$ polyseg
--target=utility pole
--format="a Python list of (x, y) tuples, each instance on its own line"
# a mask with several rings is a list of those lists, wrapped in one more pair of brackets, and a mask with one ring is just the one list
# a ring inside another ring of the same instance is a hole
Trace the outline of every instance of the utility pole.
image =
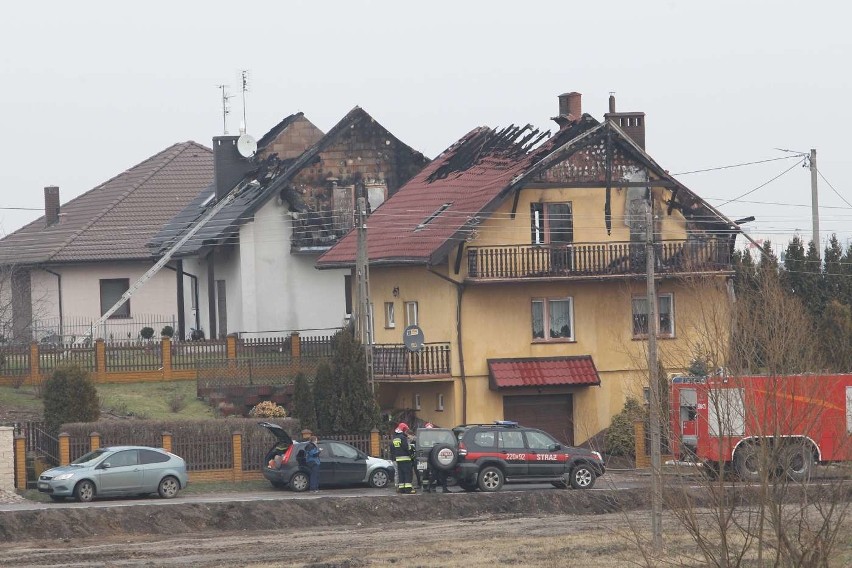
[(373, 366), (372, 337), (369, 282), (369, 268), (366, 217), (366, 201), (365, 197), (359, 197), (356, 202), (357, 242), (356, 269), (358, 305), (355, 321), (355, 331), (356, 337), (364, 347), (368, 381), (372, 392), (375, 393)]
[(655, 277), (653, 191), (648, 186), (647, 193), (646, 218), (646, 273), (648, 328), (648, 365), (650, 398), (649, 423), (651, 450), (652, 484), (652, 549), (659, 551), (662, 547), (662, 492), (661, 459), (660, 390), (657, 345), (658, 322)]
[(809, 164), (811, 176), (812, 210), (812, 221), (813, 233), (812, 238), (817, 250), (818, 254), (821, 253), (818, 204), (818, 194), (817, 177), (818, 173), (817, 166), (816, 149), (810, 149)]

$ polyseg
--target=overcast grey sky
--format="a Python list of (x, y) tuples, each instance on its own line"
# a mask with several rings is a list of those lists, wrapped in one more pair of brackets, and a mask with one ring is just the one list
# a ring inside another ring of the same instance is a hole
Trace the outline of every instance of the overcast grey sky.
[[(236, 134), (241, 113), (238, 70), (249, 69), (251, 82), (246, 104), (248, 132), (258, 137), (289, 113), (300, 111), (325, 131), (355, 105), (362, 106), (400, 139), (432, 158), (476, 125), (532, 124), (552, 130), (558, 94), (571, 90), (583, 93), (583, 110), (602, 120), (610, 90), (616, 92), (618, 110), (646, 112), (648, 152), (672, 173), (780, 157), (776, 147), (804, 151), (817, 148), (819, 170), (838, 193), (820, 178), (821, 231), (824, 242), (833, 231), (845, 243), (852, 241), (852, 157), (849, 150), (852, 40), (848, 25), (852, 11), (847, 2), (737, 1), (689, 2), (458, 1), (454, 2), (356, 1), (292, 2), (149, 1), (144, 3), (79, 1), (16, 2), (5, 7), (0, 30), (0, 98), (5, 134), (0, 140), (0, 207), (43, 208), (43, 186), (59, 184), (63, 203), (175, 143), (192, 139), (206, 145), (223, 130), (218, 84), (229, 83), (233, 97), (229, 131)], [(754, 214), (753, 235), (785, 244), (795, 230), (810, 240), (810, 173), (796, 166), (777, 180), (737, 202), (721, 204), (751, 190), (798, 163), (795, 159), (677, 177), (732, 219)], [(0, 235), (12, 232), (42, 213), (0, 209)]]

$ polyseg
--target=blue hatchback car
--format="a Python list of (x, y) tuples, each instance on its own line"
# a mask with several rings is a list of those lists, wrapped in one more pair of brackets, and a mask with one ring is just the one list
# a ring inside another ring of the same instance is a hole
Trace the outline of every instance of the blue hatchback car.
[(188, 475), (185, 461), (180, 457), (163, 449), (143, 446), (113, 446), (94, 450), (75, 460), (71, 464), (46, 470), (38, 478), (37, 489), (57, 502), (71, 496), (81, 502), (90, 502), (96, 497), (121, 496), (144, 496), (155, 492), (167, 499), (175, 497), (179, 491), (188, 485)]

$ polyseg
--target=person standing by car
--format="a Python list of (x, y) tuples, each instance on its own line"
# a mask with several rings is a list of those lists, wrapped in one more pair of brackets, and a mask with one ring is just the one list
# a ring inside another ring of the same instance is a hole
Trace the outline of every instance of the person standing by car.
[[(427, 454), (426, 462), (427, 466), (423, 476), (423, 482), (421, 486), (426, 493), (437, 492), (438, 485), (440, 485), (444, 493), (449, 493), (447, 485), (448, 479), (448, 475), (446, 471), (435, 468)], [(431, 429), (435, 427), (431, 422), (427, 422), (424, 426), (425, 429)]]
[(317, 445), (318, 439), (316, 436), (311, 436), (309, 441), (305, 447), (305, 454), (306, 464), (309, 469), (309, 490), (312, 492), (318, 492), (320, 463), (321, 464), (320, 456), (321, 450)]
[(412, 475), (411, 480), (414, 487), (419, 487), (422, 491), (423, 487), (423, 481), (421, 475), (421, 471), (417, 469), (417, 453), (416, 446), (417, 440), (415, 435), (410, 432), (408, 434), (410, 462), (411, 471)]
[(391, 455), (396, 464), (397, 474), (399, 479), (398, 492), (404, 494), (410, 494), (415, 493), (412, 483), (412, 477), (411, 458), (408, 439), (409, 426), (405, 423), (401, 421), (395, 430), (391, 445)]

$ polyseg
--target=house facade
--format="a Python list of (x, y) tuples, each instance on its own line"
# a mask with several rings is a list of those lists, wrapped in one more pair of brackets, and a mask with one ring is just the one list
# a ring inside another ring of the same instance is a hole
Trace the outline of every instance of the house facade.
[[(367, 235), (372, 313), (374, 379), (382, 408), (414, 410), (419, 418), (444, 426), (508, 419), (543, 428), (568, 443), (585, 443), (607, 427), (628, 396), (641, 397), (647, 377), (646, 203), (652, 200), (660, 347), (664, 360), (683, 363), (701, 342), (702, 330), (693, 317), (707, 301), (724, 304), (736, 226), (670, 176), (644, 150), (644, 114), (616, 112), (614, 98), (603, 123), (581, 112), (578, 92), (560, 96), (559, 132), (548, 138), (528, 128), (475, 129), (439, 156), (415, 178), (372, 214)], [(352, 233), (318, 260), (317, 267), (337, 269), (354, 264), (357, 241)], [(414, 324), (422, 330), (425, 345), (417, 352), (404, 348), (403, 331)]]
[[(196, 226), (199, 230), (174, 253), (180, 271), (195, 275), (193, 297), (185, 303), (183, 312), (186, 325), (202, 329), (207, 337), (220, 337), (234, 332), (250, 337), (278, 336), (297, 330), (326, 334), (341, 327), (351, 310), (345, 292), (350, 271), (343, 269), (319, 272), (314, 269), (315, 260), (353, 227), (353, 207), (358, 196), (364, 195), (375, 208), (428, 163), (424, 156), (398, 140), (367, 113), (356, 107), (328, 132), (324, 134), (300, 113), (290, 116), (259, 140), (257, 153), (249, 159), (238, 154), (235, 144), (237, 137), (214, 138), (216, 180), (162, 230), (150, 243), (154, 256), (165, 254), (181, 237)], [(240, 188), (236, 197), (201, 227), (205, 214), (236, 188)]]
[(160, 272), (97, 330), (91, 327), (153, 263), (144, 244), (197, 194), (198, 188), (209, 184), (213, 173), (211, 149), (191, 141), (173, 145), (67, 203), (61, 205), (59, 187), (45, 187), (45, 215), (0, 240), (0, 264), (3, 276), (0, 285), (0, 304), (5, 307), (0, 315), (3, 339), (21, 342), (45, 340), (50, 342), (71, 341), (91, 334), (113, 340), (137, 339), (142, 327), (153, 327), (157, 333), (166, 325), (174, 326), (177, 312), (175, 275), (168, 270)]

